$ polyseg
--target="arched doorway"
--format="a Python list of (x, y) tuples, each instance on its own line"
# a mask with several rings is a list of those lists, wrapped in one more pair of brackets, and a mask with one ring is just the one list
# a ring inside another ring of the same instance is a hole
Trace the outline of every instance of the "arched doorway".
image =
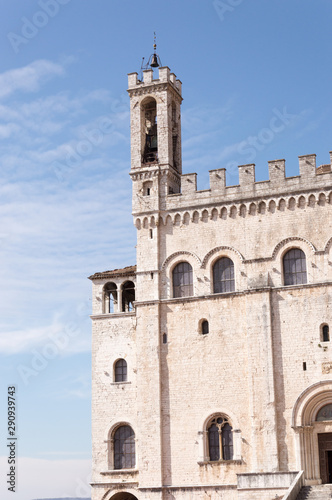
[(112, 500), (138, 500), (137, 497), (130, 493), (126, 492), (121, 492), (117, 493), (109, 499)]
[(315, 384), (305, 390), (298, 398), (294, 406), (292, 418), (292, 427), (296, 433), (297, 441), (297, 467), (305, 471), (306, 484), (332, 483), (332, 380), (327, 380)]

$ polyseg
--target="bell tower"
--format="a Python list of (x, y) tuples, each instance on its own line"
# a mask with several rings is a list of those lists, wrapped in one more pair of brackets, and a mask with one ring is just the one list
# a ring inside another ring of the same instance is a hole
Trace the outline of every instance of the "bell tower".
[(159, 58), (154, 52), (150, 66), (142, 72), (143, 76), (139, 81), (137, 72), (128, 74), (128, 91), (130, 98), (131, 122), (131, 170), (130, 174), (133, 181), (133, 216), (147, 212), (159, 212), (165, 208), (165, 199), (168, 194), (179, 193), (181, 189), (181, 175), (182, 171), (181, 150), (181, 83), (167, 66), (159, 67), (159, 79), (154, 79), (153, 68), (159, 66)]

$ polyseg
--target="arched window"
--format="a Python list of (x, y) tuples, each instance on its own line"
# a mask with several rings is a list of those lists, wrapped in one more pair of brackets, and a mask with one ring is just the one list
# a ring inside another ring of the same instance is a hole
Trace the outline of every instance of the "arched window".
[(118, 298), (117, 300), (117, 287), (115, 283), (106, 283), (104, 287), (104, 313), (112, 313), (116, 312)]
[(142, 150), (143, 156), (143, 163), (149, 163), (158, 161), (157, 119), (157, 104), (155, 99), (149, 97), (144, 100), (142, 104), (142, 138), (144, 138), (144, 142)]
[(210, 461), (229, 460), (233, 460), (233, 439), (232, 428), (227, 417), (223, 415), (220, 415), (213, 418), (208, 425), (208, 439), (209, 457)]
[(213, 269), (213, 292), (218, 293), (231, 292), (235, 290), (234, 268), (234, 264), (232, 260), (227, 257), (222, 257), (214, 264)]
[(330, 341), (329, 330), (329, 326), (327, 324), (323, 324), (321, 328), (321, 340), (324, 342), (328, 342)]
[(117, 382), (123, 382), (127, 381), (127, 363), (124, 359), (120, 359), (115, 363), (114, 368), (114, 381)]
[(297, 248), (293, 248), (286, 253), (283, 258), (284, 285), (307, 284), (306, 259), (305, 254), (301, 249)]
[(133, 303), (135, 300), (135, 286), (133, 282), (132, 281), (128, 281), (123, 284), (122, 289), (122, 311), (125, 312), (129, 312), (133, 311), (134, 308)]
[(193, 281), (192, 268), (190, 264), (186, 262), (182, 262), (175, 266), (173, 273), (173, 298), (191, 296), (193, 295)]
[(124, 425), (117, 428), (114, 434), (114, 469), (127, 469), (134, 468), (136, 460), (135, 455), (135, 435), (133, 429), (128, 425)]
[(204, 335), (209, 333), (209, 324), (207, 320), (203, 320), (201, 323), (201, 333)]

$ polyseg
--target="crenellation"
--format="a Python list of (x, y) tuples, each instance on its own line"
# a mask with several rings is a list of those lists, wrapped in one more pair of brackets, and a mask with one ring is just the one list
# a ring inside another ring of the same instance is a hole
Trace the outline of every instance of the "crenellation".
[(255, 164), (249, 164), (245, 165), (242, 165), (238, 166), (239, 174), (239, 185), (240, 185), (242, 189), (252, 189), (255, 182)]
[(138, 73), (137, 72), (133, 72), (128, 74), (128, 88), (130, 89), (136, 87), (139, 83), (138, 77)]
[(182, 181), (181, 185), (182, 189), (182, 193), (184, 196), (189, 195), (191, 196), (193, 193), (197, 193), (197, 174), (195, 173), (188, 173), (190, 174), (185, 174), (181, 177)]
[(269, 170), (269, 179), (272, 184), (275, 184), (284, 182), (285, 178), (285, 161), (284, 159), (280, 159), (278, 160), (273, 160), (268, 162)]
[(300, 175), (285, 177), (285, 159), (269, 161), (269, 180), (259, 181), (255, 181), (255, 164), (239, 166), (239, 185), (225, 186), (226, 172), (223, 168), (209, 171), (210, 183), (210, 188), (203, 190), (197, 190), (197, 177), (196, 173), (184, 174), (181, 177), (181, 195), (175, 199), (168, 197), (166, 201), (166, 211), (176, 210), (174, 209), (188, 207), (188, 200), (190, 197), (190, 204), (201, 205), (200, 206), (218, 203), (228, 203), (260, 198), (268, 199), (274, 196), (278, 197), (281, 195), (288, 196), (292, 194), (295, 196), (299, 193), (322, 189), (326, 189), (329, 185), (332, 189), (332, 177), (331, 166), (325, 167), (323, 171), (316, 169), (315, 155), (305, 155), (300, 157)]
[(128, 76), (128, 89), (129, 93), (135, 90), (150, 88), (151, 92), (151, 86), (155, 87), (159, 85), (164, 85), (170, 83), (172, 88), (181, 96), (182, 94), (182, 82), (178, 79), (177, 79), (175, 74), (171, 72), (169, 67), (165, 66), (166, 67), (159, 67), (159, 78), (154, 78), (154, 71), (151, 69), (147, 69), (142, 71), (143, 77), (143, 81), (139, 80), (137, 72), (129, 73)]
[(315, 153), (310, 155), (305, 155), (299, 156), (299, 167), (300, 177), (305, 177), (303, 178), (307, 179), (316, 175), (316, 157)]
[(210, 170), (209, 173), (210, 187), (212, 191), (224, 191), (226, 186), (226, 170), (225, 168), (222, 168), (218, 169)]
[(172, 81), (170, 77), (170, 68), (166, 66), (164, 67), (160, 67), (159, 70), (159, 80), (162, 82)]
[(151, 69), (149, 70), (144, 70), (143, 73), (143, 83), (146, 84), (151, 84), (153, 80), (153, 70)]

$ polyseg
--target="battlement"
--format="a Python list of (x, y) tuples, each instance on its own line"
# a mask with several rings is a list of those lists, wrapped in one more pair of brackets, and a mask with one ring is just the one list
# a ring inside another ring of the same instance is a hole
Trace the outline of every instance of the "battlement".
[(178, 79), (177, 79), (175, 74), (171, 72), (169, 67), (165, 66), (159, 68), (159, 79), (153, 79), (153, 69), (148, 69), (143, 71), (143, 81), (139, 80), (137, 72), (131, 73), (128, 74), (128, 91), (143, 89), (152, 86), (157, 86), (161, 84), (169, 83), (181, 96), (182, 94), (182, 82)]
[(325, 164), (316, 168), (316, 154), (299, 156), (299, 176), (285, 177), (285, 159), (273, 160), (268, 162), (269, 172), (269, 180), (255, 182), (255, 164), (242, 165), (238, 166), (239, 172), (239, 184), (232, 186), (226, 186), (226, 169), (222, 168), (209, 171), (210, 177), (210, 188), (201, 191), (197, 191), (197, 173), (192, 173), (181, 175), (181, 194), (171, 196), (175, 202), (169, 200), (168, 207), (170, 209), (174, 203), (183, 203), (178, 199), (183, 197), (183, 201), (193, 204), (197, 203), (201, 200), (208, 203), (208, 198), (214, 199), (218, 196), (222, 202), (232, 201), (257, 197), (258, 198), (264, 198), (276, 194), (287, 194), (306, 190), (321, 189), (332, 185), (332, 152), (330, 152), (330, 164)]

